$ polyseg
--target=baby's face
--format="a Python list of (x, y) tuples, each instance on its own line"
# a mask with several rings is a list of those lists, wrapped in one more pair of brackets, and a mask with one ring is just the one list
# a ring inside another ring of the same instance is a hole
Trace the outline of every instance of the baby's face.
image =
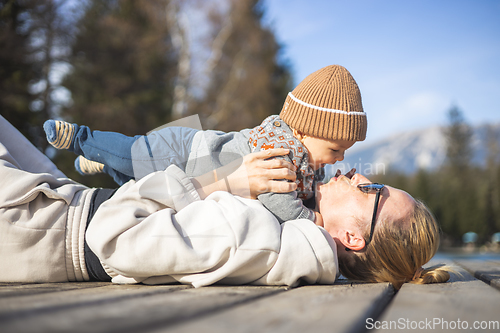
[(315, 170), (319, 169), (327, 164), (333, 164), (344, 159), (344, 154), (346, 150), (353, 146), (356, 141), (336, 140), (329, 140), (308, 136), (304, 136), (301, 141), (307, 149), (309, 153), (309, 165)]

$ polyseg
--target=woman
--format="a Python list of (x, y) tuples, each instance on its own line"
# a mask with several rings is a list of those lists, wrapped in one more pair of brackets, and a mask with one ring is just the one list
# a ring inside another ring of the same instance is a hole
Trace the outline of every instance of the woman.
[[(198, 286), (214, 283), (241, 284), (294, 285), (301, 279), (311, 283), (333, 283), (339, 270), (348, 277), (368, 281), (390, 281), (398, 288), (403, 282), (412, 281), (425, 283), (446, 281), (447, 277), (439, 268), (422, 271), (422, 267), (436, 251), (439, 239), (435, 222), (430, 213), (420, 214), (428, 211), (402, 191), (387, 187), (376, 190), (358, 185), (367, 180), (356, 174), (352, 180), (340, 177), (318, 188), (318, 209), (326, 216), (323, 227), (304, 220), (287, 221), (281, 225), (259, 202), (215, 190), (231, 188), (234, 193), (246, 188), (240, 168), (214, 185), (201, 179), (193, 181), (175, 166), (123, 186), (110, 198), (108, 192), (87, 188), (68, 179), (4, 119), (0, 119), (0, 264), (0, 281), (38, 282), (104, 280), (112, 278), (114, 282), (163, 283), (177, 281)], [(284, 178), (283, 170), (263, 164), (270, 173), (268, 179), (255, 181), (262, 170), (264, 155), (248, 164), (251, 198), (262, 191), (262, 184), (274, 191), (276, 186), (294, 186), (283, 182), (273, 182), (269, 179)], [(381, 238), (403, 236), (405, 248), (394, 253)], [(372, 218), (375, 197), (380, 202)], [(372, 241), (370, 234), (370, 225), (374, 225)], [(99, 210), (93, 215), (95, 208), (101, 203)]]
[(318, 188), (317, 195), (318, 207), (323, 216), (325, 228), (337, 243), (339, 266), (341, 273), (348, 279), (372, 282), (391, 282), (398, 290), (405, 281), (420, 284), (446, 282), (449, 278), (449, 268), (440, 266), (426, 269), (421, 268), (436, 254), (439, 244), (439, 228), (432, 214), (422, 202), (413, 198), (407, 193), (398, 189), (382, 185), (377, 186), (370, 192), (363, 189), (364, 184), (370, 184), (370, 180), (356, 173), (351, 179), (341, 176)]

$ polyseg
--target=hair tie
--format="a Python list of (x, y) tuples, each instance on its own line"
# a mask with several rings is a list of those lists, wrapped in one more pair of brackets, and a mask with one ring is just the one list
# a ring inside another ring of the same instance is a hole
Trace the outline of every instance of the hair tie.
[(413, 281), (421, 277), (421, 275), (424, 270), (421, 266), (420, 268), (418, 268), (413, 277), (412, 280)]

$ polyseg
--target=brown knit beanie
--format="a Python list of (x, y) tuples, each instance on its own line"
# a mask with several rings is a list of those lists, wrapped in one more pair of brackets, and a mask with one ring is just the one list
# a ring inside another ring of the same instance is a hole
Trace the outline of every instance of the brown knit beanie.
[(307, 135), (320, 138), (334, 140), (362, 141), (366, 138), (367, 118), (362, 106), (361, 95), (357, 84), (353, 77), (344, 67), (337, 65), (332, 65), (323, 68), (307, 76), (293, 91), (288, 94), (279, 117), (293, 128)]

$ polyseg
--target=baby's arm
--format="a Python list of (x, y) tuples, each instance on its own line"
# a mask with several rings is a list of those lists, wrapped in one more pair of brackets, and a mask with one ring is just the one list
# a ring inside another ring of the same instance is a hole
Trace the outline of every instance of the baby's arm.
[(314, 222), (316, 217), (316, 215), (314, 211), (304, 206), (302, 200), (297, 197), (297, 191), (286, 193), (265, 193), (258, 196), (258, 200), (277, 218), (280, 223), (291, 220), (299, 219), (303, 218), (308, 219)]
[[(281, 159), (268, 159), (272, 157), (284, 155), (289, 153), (289, 149), (278, 148), (269, 150), (252, 153), (208, 173), (191, 179), (191, 180), (202, 200), (212, 193), (218, 191), (226, 191), (235, 195), (247, 198), (256, 199), (259, 194), (269, 192), (286, 193), (294, 190), (298, 187), (295, 182), (296, 177), (295, 170), (295, 166), (291, 163)], [(292, 182), (286, 182), (275, 180), (280, 179), (290, 180)]]
[[(303, 202), (298, 196), (297, 191), (291, 191), (287, 193), (272, 193), (274, 192), (260, 194), (257, 198), (278, 220), (281, 223), (291, 220), (300, 219), (308, 219), (314, 222), (316, 218), (316, 214), (313, 210), (306, 207)], [(281, 160), (292, 163), (292, 155), (287, 155), (274, 157), (273, 160)]]

